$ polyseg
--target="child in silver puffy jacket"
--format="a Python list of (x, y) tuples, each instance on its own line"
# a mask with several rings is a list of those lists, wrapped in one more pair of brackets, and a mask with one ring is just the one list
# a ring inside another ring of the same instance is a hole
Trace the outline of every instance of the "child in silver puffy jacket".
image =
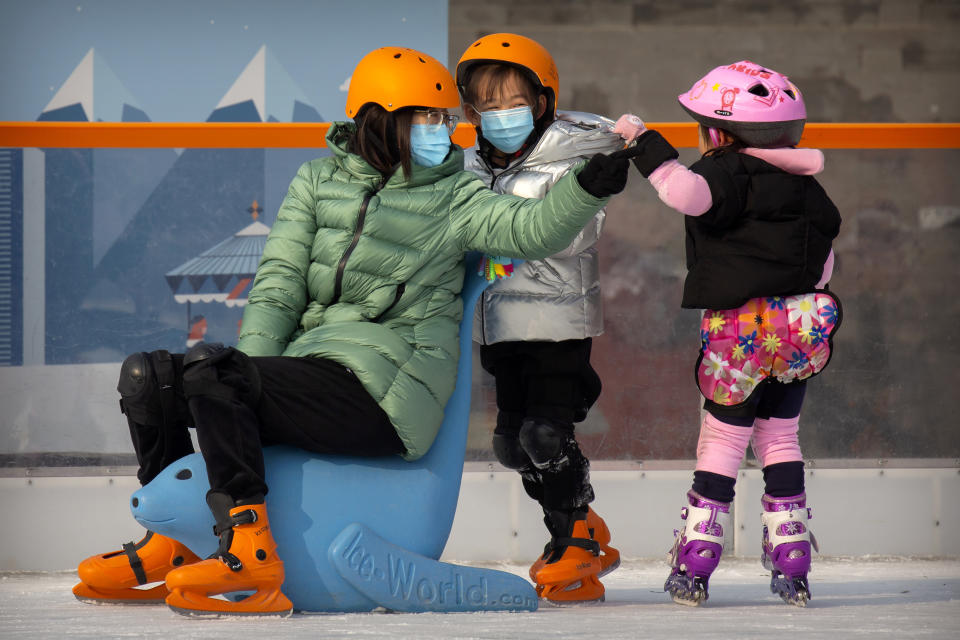
[[(605, 589), (598, 578), (619, 566), (619, 551), (609, 546), (610, 534), (605, 522), (588, 505), (595, 498), (589, 479), (589, 463), (575, 440), (575, 423), (582, 422), (601, 392), (601, 380), (589, 361), (593, 337), (602, 334), (603, 324), (597, 246), (606, 213), (601, 209), (566, 249), (546, 259), (513, 264), (509, 258), (487, 256), (481, 268), (493, 282), (482, 295), (475, 311), (473, 339), (480, 344), (481, 366), (495, 378), (498, 415), (493, 437), (493, 451), (502, 465), (520, 472), (526, 493), (541, 504), (551, 539), (529, 571), (541, 597), (554, 602), (602, 601)], [(540, 198), (571, 168), (599, 153), (609, 153), (623, 148), (630, 129), (591, 113), (557, 113), (558, 76), (552, 56), (538, 43), (521, 35), (502, 33), (481, 37), (461, 56), (456, 73), (465, 117), (478, 128), (477, 146), (465, 151), (465, 166), (496, 192)], [(621, 122), (640, 121), (626, 115)]]

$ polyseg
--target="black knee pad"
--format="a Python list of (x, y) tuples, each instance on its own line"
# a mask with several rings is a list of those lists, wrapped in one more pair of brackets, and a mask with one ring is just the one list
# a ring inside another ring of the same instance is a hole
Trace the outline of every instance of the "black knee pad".
[(179, 405), (182, 404), (182, 392), (178, 368), (173, 356), (165, 350), (158, 350), (150, 353), (140, 352), (129, 355), (122, 364), (117, 388), (121, 396), (120, 405), (122, 412), (135, 422), (144, 425), (161, 426), (165, 422), (172, 423), (180, 419), (185, 413)]
[(518, 438), (516, 435), (499, 433), (495, 432), (493, 437), (492, 444), (494, 453), (498, 461), (506, 468), (521, 471), (527, 470), (532, 468), (532, 462), (530, 457), (522, 447)]
[(205, 343), (201, 342), (190, 348), (184, 357), (183, 389), (186, 397), (209, 397), (232, 401), (236, 400), (252, 406), (257, 403), (260, 393), (259, 371), (247, 355), (231, 347), (227, 347), (219, 343)]
[(593, 500), (594, 496), (589, 479), (589, 462), (582, 453), (573, 435), (573, 425), (543, 421), (528, 420), (523, 425), (519, 437), (522, 446), (530, 457), (538, 473), (540, 502), (546, 510), (566, 510), (582, 508)]
[(519, 434), (520, 445), (536, 466), (540, 467), (557, 460), (564, 456), (564, 451), (568, 446), (568, 441), (576, 445), (575, 441), (572, 436), (573, 426), (559, 426), (545, 421), (535, 420), (525, 420)]

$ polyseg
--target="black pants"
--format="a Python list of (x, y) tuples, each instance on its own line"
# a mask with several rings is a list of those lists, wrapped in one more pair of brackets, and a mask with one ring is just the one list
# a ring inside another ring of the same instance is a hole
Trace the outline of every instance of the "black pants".
[[(216, 381), (228, 393), (192, 393), (189, 385), (179, 400), (188, 408), (189, 421), (196, 427), (197, 439), (207, 467), (211, 490), (224, 492), (238, 500), (266, 494), (262, 446), (278, 444), (292, 445), (312, 452), (375, 456), (403, 453), (404, 446), (387, 416), (349, 370), (332, 361), (315, 358), (259, 357), (250, 358), (231, 348), (231, 354), (214, 365)], [(186, 420), (170, 421), (158, 428), (135, 422), (128, 413), (133, 442), (140, 464), (139, 480), (145, 485), (171, 462), (192, 452)], [(259, 378), (259, 393), (250, 394), (254, 376)], [(182, 363), (183, 355), (174, 355), (174, 360)], [(182, 379), (182, 365), (175, 370)]]
[(481, 366), (495, 378), (498, 413), (495, 433), (516, 439), (524, 422), (530, 420), (549, 424), (569, 436), (562, 452), (564, 463), (538, 470), (531, 462), (519, 469), (526, 493), (547, 510), (565, 510), (582, 508), (594, 499), (593, 491), (589, 481), (589, 461), (581, 452), (574, 436), (574, 423), (583, 421), (601, 393), (601, 380), (590, 364), (592, 338), (554, 342), (505, 342), (480, 346)]
[(570, 424), (583, 421), (601, 393), (601, 380), (590, 364), (592, 338), (555, 342), (506, 342), (480, 346), (481, 366), (495, 378), (497, 406), (500, 414), (506, 414), (507, 419), (544, 418)]

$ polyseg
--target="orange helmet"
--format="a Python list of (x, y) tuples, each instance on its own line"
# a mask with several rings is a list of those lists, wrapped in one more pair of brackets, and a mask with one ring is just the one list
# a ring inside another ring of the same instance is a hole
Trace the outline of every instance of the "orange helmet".
[(376, 103), (388, 111), (410, 106), (442, 108), (455, 108), (459, 106), (459, 99), (453, 78), (445, 66), (429, 55), (408, 48), (394, 47), (382, 47), (369, 53), (360, 60), (351, 76), (345, 110), (348, 117), (355, 117), (365, 104)]
[(526, 71), (548, 94), (548, 113), (555, 115), (557, 98), (559, 90), (559, 78), (555, 63), (549, 52), (536, 41), (520, 35), (508, 33), (498, 33), (482, 37), (467, 48), (457, 65), (457, 86), (462, 96), (465, 91), (465, 83), (470, 67), (486, 63), (506, 63)]

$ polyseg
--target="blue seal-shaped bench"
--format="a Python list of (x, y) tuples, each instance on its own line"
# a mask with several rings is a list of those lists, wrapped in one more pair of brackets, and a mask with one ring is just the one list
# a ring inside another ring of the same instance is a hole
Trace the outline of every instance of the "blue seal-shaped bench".
[[(398, 611), (535, 611), (538, 601), (534, 588), (524, 579), (502, 571), (458, 566), (438, 561), (451, 530), (461, 481), (470, 407), (472, 310), (487, 281), (472, 270), (480, 256), (469, 255), (463, 293), (464, 313), (460, 328), (460, 352), (455, 389), (445, 409), (445, 417), (434, 444), (425, 456), (411, 463), (395, 457), (370, 458), (314, 454), (287, 446), (267, 447), (264, 451), (271, 528), (287, 573), (283, 589), (298, 611), (361, 612), (381, 607)], [(131, 507), (135, 519), (148, 529), (181, 541), (202, 558), (214, 552), (218, 541), (211, 533), (214, 520), (204, 501), (209, 487), (204, 462), (199, 453), (178, 460), (132, 496)]]

